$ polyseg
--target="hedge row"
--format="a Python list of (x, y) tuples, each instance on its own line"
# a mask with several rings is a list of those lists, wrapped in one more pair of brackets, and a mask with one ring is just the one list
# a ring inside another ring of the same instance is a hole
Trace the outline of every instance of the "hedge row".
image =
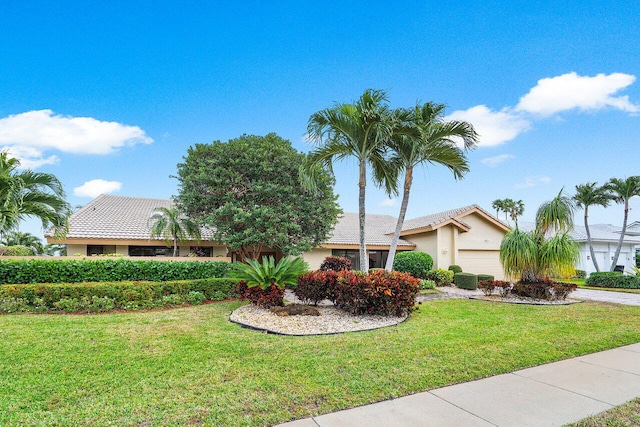
[(589, 275), (585, 282), (585, 285), (597, 287), (615, 288), (636, 289), (640, 289), (640, 276), (624, 275), (619, 272), (594, 272)]
[(73, 260), (39, 259), (30, 259), (26, 260), (0, 260), (0, 277), (3, 284), (58, 283), (105, 282), (136, 281), (140, 280), (161, 282), (162, 281), (187, 280), (225, 277), (230, 267), (229, 262), (219, 261), (204, 262), (194, 261), (163, 261), (120, 259), (109, 259), (89, 260), (85, 259)]
[(0, 286), (0, 313), (61, 311), (76, 312), (108, 311), (113, 309), (130, 310), (146, 309), (171, 305), (178, 305), (186, 303), (198, 304), (206, 300), (218, 301), (238, 296), (235, 292), (238, 281), (226, 278), (156, 282), (145, 281), (135, 282), (66, 283), (12, 284)]

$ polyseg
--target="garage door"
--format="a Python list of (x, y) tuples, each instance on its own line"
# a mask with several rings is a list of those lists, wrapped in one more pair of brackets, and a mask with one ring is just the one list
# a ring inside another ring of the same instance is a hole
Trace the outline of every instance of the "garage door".
[(499, 250), (459, 250), (458, 255), (458, 265), (460, 265), (464, 272), (467, 272), (475, 274), (490, 274), (494, 276), (496, 280), (502, 280), (504, 277), (502, 266), (499, 260)]

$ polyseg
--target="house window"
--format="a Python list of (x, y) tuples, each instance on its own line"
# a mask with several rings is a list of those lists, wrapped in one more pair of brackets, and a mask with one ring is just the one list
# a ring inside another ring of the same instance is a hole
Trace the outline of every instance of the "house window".
[(371, 250), (368, 251), (369, 257), (369, 268), (385, 268), (388, 256), (389, 251), (375, 251)]
[[(147, 257), (164, 256), (169, 256), (169, 257), (173, 255), (173, 248), (162, 246), (129, 246), (129, 256), (143, 256)], [(179, 254), (179, 247), (176, 255), (177, 257)]]
[[(387, 260), (389, 251), (375, 250), (368, 250), (369, 262), (369, 268), (384, 268)], [(359, 271), (360, 267), (359, 250), (350, 250), (334, 249), (331, 256), (344, 257), (350, 260), (352, 264), (352, 268)]]
[(100, 255), (104, 254), (104, 247), (101, 245), (87, 245), (87, 256), (91, 256)]
[(210, 247), (191, 246), (190, 249), (190, 254), (194, 254), (198, 257), (211, 257), (212, 255), (212, 248)]

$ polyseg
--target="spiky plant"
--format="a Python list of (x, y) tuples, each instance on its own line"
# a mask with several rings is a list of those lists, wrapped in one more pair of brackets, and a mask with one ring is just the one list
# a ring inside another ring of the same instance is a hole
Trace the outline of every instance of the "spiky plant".
[(264, 290), (274, 285), (280, 289), (284, 289), (286, 285), (295, 285), (297, 281), (298, 276), (308, 271), (308, 264), (300, 257), (287, 257), (283, 258), (276, 264), (273, 255), (265, 258), (261, 261), (247, 259), (245, 263), (236, 263), (229, 276), (240, 281), (244, 281), (249, 288), (258, 286)]

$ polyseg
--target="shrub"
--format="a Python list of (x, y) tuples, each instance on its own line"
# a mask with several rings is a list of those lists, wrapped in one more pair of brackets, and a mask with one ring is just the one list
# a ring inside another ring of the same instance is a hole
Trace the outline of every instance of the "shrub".
[(333, 292), (337, 278), (338, 273), (332, 270), (325, 271), (313, 271), (299, 276), (296, 285), (293, 290), (294, 294), (304, 303), (317, 305), (317, 303), (325, 299), (333, 300), (334, 296)]
[(1, 298), (0, 296), (0, 313), (10, 314), (28, 311), (28, 306), (25, 300), (21, 298), (13, 298), (9, 297)]
[(344, 270), (352, 270), (352, 263), (348, 258), (344, 257), (329, 256), (325, 258), (321, 265), (319, 269), (322, 271), (329, 271), (329, 270), (338, 272)]
[(245, 282), (241, 281), (238, 285), (237, 289), (237, 293), (241, 295), (242, 298), (247, 299), (252, 303), (260, 307), (269, 308), (277, 306), (283, 306), (284, 304), (283, 300), (284, 294), (284, 287), (281, 288), (274, 284), (269, 286), (264, 289), (259, 286), (248, 287)]
[(10, 305), (16, 301), (21, 302), (26, 308), (19, 311), (42, 312), (53, 310), (69, 312), (99, 312), (117, 309), (126, 310), (133, 310), (144, 309), (169, 305), (179, 305), (186, 301), (190, 301), (191, 292), (203, 295), (206, 300), (222, 300), (237, 296), (235, 292), (237, 281), (225, 278), (192, 280), (161, 282), (112, 282), (90, 283), (63, 283), (17, 284), (0, 285), (0, 306), (3, 301), (7, 301), (7, 309), (0, 308), (0, 312), (12, 312)]
[(495, 285), (493, 280), (481, 280), (483, 281), (478, 281), (478, 283), (477, 288), (482, 290), (483, 293), (487, 296), (491, 295), (494, 289), (495, 289)]
[(495, 279), (496, 278), (492, 275), (484, 274), (479, 274), (477, 275), (478, 279), (478, 282), (483, 281), (494, 281)]
[(163, 261), (120, 259), (106, 257), (102, 258), (96, 257), (96, 259), (60, 260), (50, 259), (0, 260), (0, 276), (5, 284), (56, 283), (103, 282), (138, 281), (159, 281), (189, 280), (225, 277), (230, 267), (229, 263), (222, 261), (209, 261), (205, 262), (191, 261)]
[(640, 276), (624, 275), (618, 272), (599, 272), (601, 273), (594, 272), (589, 275), (585, 282), (586, 285), (597, 287), (634, 289), (640, 289)]
[(435, 281), (431, 280), (420, 280), (420, 289), (425, 290), (435, 289), (436, 288), (436, 284)]
[(400, 272), (405, 272), (410, 274), (414, 277), (424, 279), (433, 266), (433, 258), (428, 254), (423, 252), (411, 251), (404, 251), (396, 254), (393, 264), (393, 270)]
[(419, 290), (420, 281), (407, 273), (380, 271), (367, 274), (361, 272), (343, 271), (338, 274), (338, 278), (335, 287), (335, 305), (339, 308), (354, 314), (401, 315), (412, 311), (415, 303), (415, 298)]
[[(504, 298), (508, 297), (512, 287), (512, 285), (510, 282), (498, 280), (483, 280), (478, 282), (478, 289), (482, 290), (484, 294), (488, 296), (492, 294), (495, 289), (498, 289), (500, 296)], [(478, 274), (478, 279), (480, 276)]]
[(188, 295), (187, 300), (190, 304), (194, 305), (198, 305), (202, 304), (205, 300), (206, 299), (205, 295), (201, 292), (197, 291), (190, 291)]
[(522, 297), (526, 297), (538, 300), (547, 300), (551, 301), (556, 300), (563, 300), (571, 292), (577, 289), (577, 285), (568, 283), (555, 282), (549, 279), (545, 279), (535, 283), (519, 282), (514, 284), (511, 292), (516, 295)]
[(34, 248), (24, 246), (20, 245), (13, 246), (0, 246), (0, 256), (35, 256), (36, 254)]
[(473, 290), (477, 289), (478, 285), (478, 278), (475, 274), (467, 273), (455, 273), (454, 276), (453, 283), (458, 287), (462, 289)]
[(450, 285), (453, 281), (454, 276), (454, 272), (450, 270), (438, 269), (429, 271), (424, 279), (433, 280), (437, 286), (446, 286)]
[(461, 273), (463, 272), (462, 268), (458, 265), (450, 265), (448, 268), (448, 270), (453, 271), (455, 273)]
[(587, 277), (587, 274), (585, 270), (582, 270), (576, 269), (574, 274), (574, 278), (583, 279)]

